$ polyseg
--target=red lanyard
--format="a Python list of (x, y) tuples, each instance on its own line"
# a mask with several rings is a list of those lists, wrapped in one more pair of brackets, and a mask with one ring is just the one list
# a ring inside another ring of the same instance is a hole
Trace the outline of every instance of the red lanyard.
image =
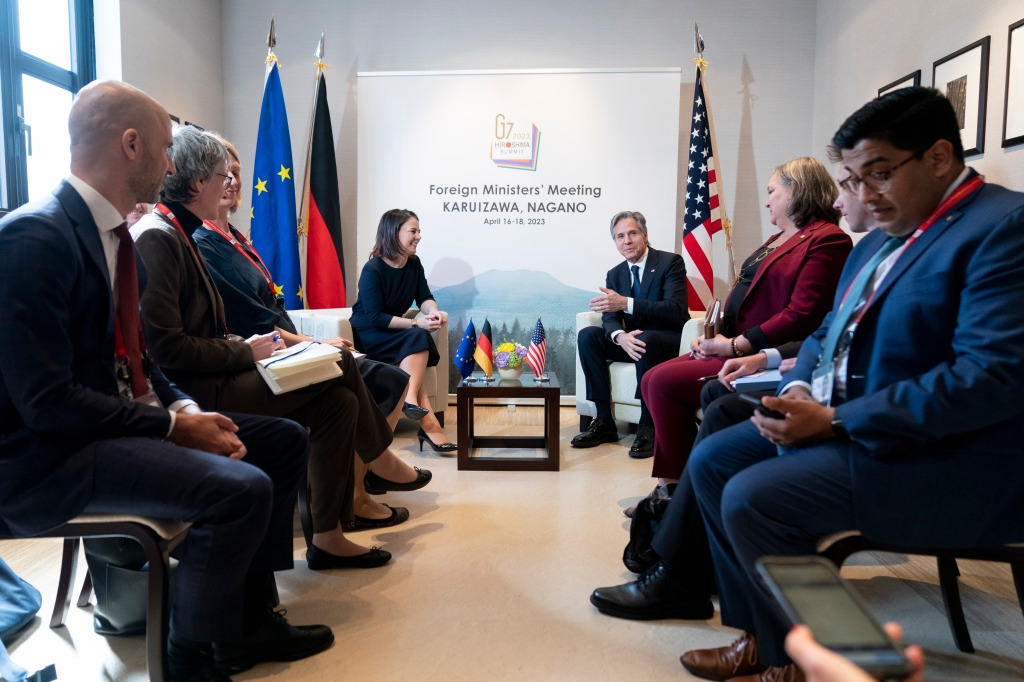
[(204, 270), (202, 262), (197, 252), (193, 247), (191, 242), (177, 217), (170, 211), (170, 209), (161, 203), (157, 203), (153, 210), (164, 216), (177, 230), (183, 238), (192, 256), (200, 270)]
[[(177, 230), (185, 242), (202, 276), (206, 278), (211, 288), (216, 292), (216, 288), (213, 282), (211, 281), (203, 262), (194, 248), (183, 227), (175, 215), (163, 203), (159, 203), (154, 207), (154, 211), (159, 213), (165, 217)], [(214, 299), (213, 303), (216, 319), (224, 331), (225, 335), (229, 334), (226, 322), (223, 318), (222, 307), (218, 305), (218, 300)]]
[(242, 244), (237, 240), (233, 234), (226, 233), (213, 221), (207, 220), (203, 222), (207, 228), (215, 232), (226, 240), (261, 273), (267, 284), (272, 295), (277, 295), (274, 286), (269, 270), (259, 255), (251, 245), (241, 236)]
[[(890, 270), (911, 245), (941, 217), (957, 204), (978, 190), (985, 184), (984, 176), (978, 175), (969, 180), (965, 181), (950, 194), (924, 221), (896, 253), (896, 257), (890, 265)], [(869, 306), (874, 295), (874, 291), (872, 291), (856, 320), (857, 323)], [(851, 282), (841, 300), (840, 306), (844, 303), (856, 277)]]

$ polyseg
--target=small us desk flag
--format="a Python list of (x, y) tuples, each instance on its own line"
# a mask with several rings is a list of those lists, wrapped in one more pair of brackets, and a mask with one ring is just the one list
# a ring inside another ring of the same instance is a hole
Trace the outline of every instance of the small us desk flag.
[(476, 348), (476, 342), (475, 327), (471, 318), (467, 327), (463, 337), (456, 351), (453, 362), (464, 380), (472, 374), (474, 366), (474, 355)]
[(720, 202), (717, 172), (717, 159), (714, 151), (710, 117), (703, 85), (703, 74), (705, 63), (701, 60), (696, 60), (697, 66), (691, 124), (684, 217), (682, 249), (688, 280), (688, 307), (692, 310), (705, 310), (714, 292), (714, 275), (712, 263), (712, 235), (723, 229), (722, 212), (719, 207)]
[(485, 318), (485, 322), (476, 344), (476, 349), (473, 355), (474, 359), (484, 373), (489, 379), (493, 374), (493, 366), (492, 359), (493, 355), (492, 340), (491, 341), (492, 333), (488, 318)]
[(533, 370), (536, 376), (539, 377), (544, 374), (546, 358), (546, 334), (540, 318), (537, 320), (525, 361)]
[(269, 271), (274, 274), (276, 294), (283, 296), (286, 309), (303, 309), (298, 246), (294, 180), (290, 136), (277, 59), (271, 50), (267, 58), (267, 72), (256, 145), (251, 216), (251, 241), (261, 254)]

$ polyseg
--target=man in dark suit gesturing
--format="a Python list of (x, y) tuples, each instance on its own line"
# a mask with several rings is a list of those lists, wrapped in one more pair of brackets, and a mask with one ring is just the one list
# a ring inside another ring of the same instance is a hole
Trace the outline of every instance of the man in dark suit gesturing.
[(573, 438), (571, 445), (580, 449), (618, 440), (611, 410), (609, 362), (632, 362), (636, 363), (637, 383), (635, 397), (641, 400), (641, 415), (636, 436), (629, 454), (635, 458), (653, 457), (654, 434), (653, 421), (641, 395), (640, 382), (645, 372), (653, 366), (678, 355), (682, 327), (688, 318), (685, 265), (679, 255), (649, 248), (646, 220), (641, 212), (623, 210), (612, 218), (610, 231), (617, 248), (626, 260), (609, 271), (601, 295), (589, 301), (591, 310), (602, 313), (603, 328), (588, 327), (581, 330), (578, 337), (578, 352), (586, 383), (587, 398), (595, 403), (597, 415), (586, 431)]
[(168, 113), (151, 97), (121, 82), (100, 82), (87, 85), (77, 96), (70, 113), (71, 175), (48, 197), (23, 207), (0, 221), (0, 295), (7, 313), (0, 329), (0, 533), (31, 535), (57, 526), (80, 513), (128, 513), (194, 524), (182, 546), (172, 605), (168, 658), (169, 678), (175, 681), (230, 679), (216, 669), (211, 650), (245, 668), (257, 660), (291, 660), (314, 654), (334, 642), (327, 626), (293, 627), (265, 603), (271, 572), (292, 567), (291, 519), (297, 490), (307, 460), (308, 440), (301, 426), (288, 420), (204, 412), (147, 360), (139, 322), (138, 297), (146, 279), (123, 218), (136, 203), (153, 201), (164, 177), (176, 170), (168, 155), (172, 135)]
[(951, 104), (936, 90), (918, 87), (901, 89), (870, 102), (847, 119), (832, 138), (849, 176), (842, 182), (870, 212), (877, 229), (859, 242), (843, 269), (833, 308), (817, 331), (804, 342), (793, 370), (785, 375), (778, 397), (764, 397), (764, 405), (784, 414), (783, 420), (760, 415), (702, 440), (687, 464), (708, 533), (719, 589), (723, 624), (743, 630), (743, 636), (729, 647), (687, 652), (681, 662), (693, 675), (713, 679), (804, 679), (783, 651), (786, 630), (754, 568), (760, 555), (814, 555), (818, 539), (836, 532), (856, 530), (874, 541), (923, 548), (972, 548), (1024, 542), (1024, 472), (1020, 444), (1024, 426), (1024, 362), (1024, 195), (989, 183), (965, 164), (957, 117)]

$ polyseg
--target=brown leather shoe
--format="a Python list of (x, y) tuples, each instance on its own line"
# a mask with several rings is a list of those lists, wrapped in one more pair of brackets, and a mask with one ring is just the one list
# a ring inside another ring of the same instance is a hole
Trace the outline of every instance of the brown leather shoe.
[(806, 678), (802, 670), (797, 666), (792, 664), (781, 667), (770, 667), (759, 674), (732, 678), (729, 682), (806, 682)]
[(740, 676), (749, 675), (756, 675), (766, 670), (765, 666), (759, 663), (755, 636), (750, 633), (745, 633), (729, 646), (710, 649), (693, 650), (685, 653), (680, 657), (681, 664), (692, 674), (698, 677), (718, 681), (723, 681)]

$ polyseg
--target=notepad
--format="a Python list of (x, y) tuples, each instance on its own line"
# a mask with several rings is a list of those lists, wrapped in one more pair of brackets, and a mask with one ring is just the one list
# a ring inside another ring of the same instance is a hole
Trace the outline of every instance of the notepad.
[(275, 395), (299, 389), (309, 385), (342, 376), (343, 372), (337, 364), (342, 351), (334, 347), (314, 341), (300, 343), (286, 349), (275, 351), (271, 357), (256, 362), (257, 370)]
[(734, 387), (737, 392), (742, 392), (774, 390), (782, 380), (782, 375), (778, 369), (773, 369), (769, 370), (765, 370), (743, 377), (738, 378), (732, 382)]

